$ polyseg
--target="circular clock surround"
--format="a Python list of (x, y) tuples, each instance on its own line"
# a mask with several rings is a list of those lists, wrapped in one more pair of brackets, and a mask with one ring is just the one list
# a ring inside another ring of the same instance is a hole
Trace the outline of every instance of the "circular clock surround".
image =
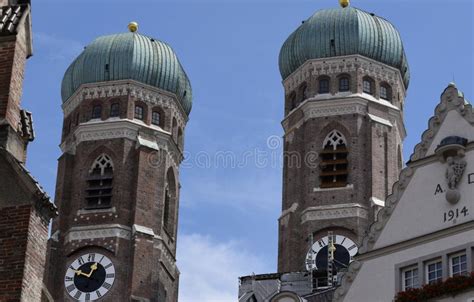
[[(335, 247), (334, 256), (334, 267), (338, 270), (346, 267), (353, 261), (353, 257), (357, 254), (358, 250), (357, 244), (353, 242), (350, 238), (340, 235), (333, 235), (333, 242)], [(307, 271), (316, 270), (326, 270), (328, 258), (328, 251), (329, 237), (325, 236), (314, 242), (307, 254), (305, 263)]]
[(98, 253), (88, 253), (80, 256), (73, 261), (67, 268), (64, 280), (66, 292), (76, 301), (94, 301), (106, 295), (110, 290), (115, 280), (115, 267), (112, 261), (105, 255)]

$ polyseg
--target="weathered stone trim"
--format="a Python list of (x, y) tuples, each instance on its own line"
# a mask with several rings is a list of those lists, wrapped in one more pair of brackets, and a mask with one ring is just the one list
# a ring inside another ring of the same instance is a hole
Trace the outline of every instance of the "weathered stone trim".
[(73, 227), (66, 233), (65, 238), (65, 242), (68, 243), (74, 241), (92, 239), (111, 237), (122, 238), (127, 240), (131, 240), (131, 229), (126, 226), (118, 224), (107, 224), (105, 225), (97, 225), (89, 226)]
[(129, 95), (147, 103), (160, 106), (164, 108), (172, 108), (174, 112), (180, 127), (183, 128), (187, 121), (188, 117), (175, 95), (167, 91), (132, 80), (122, 80), (116, 81), (82, 84), (76, 91), (62, 106), (65, 117), (66, 116), (73, 112), (74, 109), (78, 107), (83, 100), (90, 99), (96, 99), (100, 98), (125, 96)]
[(350, 203), (348, 204), (343, 204), (324, 206), (319, 206), (306, 208), (302, 213), (301, 220), (301, 224), (311, 221), (315, 221), (332, 219), (349, 218), (357, 218), (368, 219), (368, 210), (360, 204), (354, 203)]
[(317, 77), (321, 75), (327, 75), (349, 73), (356, 71), (357, 69), (362, 70), (364, 74), (388, 83), (393, 87), (398, 86), (405, 97), (406, 93), (406, 90), (403, 79), (399, 70), (390, 66), (361, 55), (349, 55), (345, 56), (308, 60), (303, 64), (283, 81), (283, 85), (286, 91), (290, 91), (299, 87), (304, 81), (312, 76)]

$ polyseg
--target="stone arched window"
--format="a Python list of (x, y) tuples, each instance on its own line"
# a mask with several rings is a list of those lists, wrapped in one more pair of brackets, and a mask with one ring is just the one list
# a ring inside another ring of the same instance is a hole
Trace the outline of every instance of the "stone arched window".
[(182, 129), (180, 127), (178, 130), (177, 139), (178, 137), (177, 144), (178, 142), (178, 147), (181, 149), (183, 149), (184, 144), (183, 133)]
[(152, 124), (157, 126), (161, 126), (161, 116), (160, 112), (156, 111), (152, 111)]
[(308, 87), (306, 83), (304, 83), (300, 86), (299, 91), (300, 89), (300, 100), (299, 104), (300, 103), (307, 99), (308, 95), (307, 96), (308, 92), (307, 94)]
[(176, 143), (177, 143), (178, 133), (178, 127), (176, 118), (173, 117), (172, 126), (172, 137), (175, 142)]
[(102, 114), (102, 106), (100, 105), (97, 105), (93, 106), (92, 110), (91, 119), (100, 119)]
[(337, 130), (332, 130), (326, 137), (323, 144), (323, 149), (320, 154), (320, 158), (321, 162), (320, 167), (320, 187), (323, 188), (345, 187), (347, 185), (348, 175), (348, 152), (346, 140), (342, 133)]
[(87, 182), (86, 195), (86, 199), (87, 203), (86, 208), (90, 209), (107, 208), (111, 206), (112, 193), (113, 175), (113, 163), (110, 157), (106, 154), (102, 154), (94, 161), (88, 173)]
[(144, 107), (140, 104), (136, 104), (134, 110), (134, 118), (140, 120), (145, 121), (145, 117), (146, 113)]
[(112, 102), (110, 106), (110, 112), (109, 117), (119, 117), (120, 115), (120, 104), (117, 102)]
[(374, 95), (375, 91), (375, 87), (374, 80), (371, 78), (367, 76), (363, 78), (363, 92), (367, 94)]
[(385, 82), (380, 85), (380, 98), (386, 100), (391, 101), (392, 99), (392, 91), (391, 87), (387, 82), (386, 84)]
[(318, 83), (318, 93), (321, 94), (326, 94), (330, 92), (330, 78), (326, 76), (319, 78)]
[(163, 226), (167, 233), (172, 237), (174, 237), (175, 223), (176, 212), (177, 194), (177, 185), (175, 179), (175, 175), (172, 168), (169, 168), (167, 172), (166, 179), (165, 193), (163, 207)]
[(296, 94), (294, 91), (290, 94), (289, 98), (289, 102), (290, 106), (289, 105), (290, 111), (297, 107)]
[(343, 75), (339, 77), (338, 82), (339, 86), (338, 88), (339, 92), (346, 92), (350, 90), (350, 77), (347, 75)]

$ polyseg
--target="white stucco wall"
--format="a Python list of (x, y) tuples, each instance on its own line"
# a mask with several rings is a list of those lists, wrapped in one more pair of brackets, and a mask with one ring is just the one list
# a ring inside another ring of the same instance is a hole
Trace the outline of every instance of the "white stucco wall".
[(362, 266), (357, 276), (345, 297), (343, 301), (352, 302), (388, 302), (392, 301), (396, 293), (396, 276), (399, 272), (396, 269), (397, 264), (402, 263), (441, 251), (466, 243), (474, 241), (474, 229), (468, 231), (410, 248), (365, 261)]
[[(435, 194), (438, 183), (444, 192), (447, 188), (447, 184), (445, 176), (447, 164), (436, 160), (428, 165), (417, 168), (410, 182), (373, 248), (376, 249), (431, 233), (470, 221), (474, 220), (474, 183), (469, 184), (469, 174), (474, 174), (474, 150), (466, 153), (465, 159), (468, 163), (465, 171), (458, 188), (461, 193), (461, 199), (457, 204), (453, 205), (447, 202), (444, 193)], [(458, 217), (450, 221), (444, 221), (444, 214), (452, 210), (460, 213)], [(467, 216), (460, 212), (465, 206), (468, 211)], [(474, 175), (471, 175), (471, 181), (474, 181)]]

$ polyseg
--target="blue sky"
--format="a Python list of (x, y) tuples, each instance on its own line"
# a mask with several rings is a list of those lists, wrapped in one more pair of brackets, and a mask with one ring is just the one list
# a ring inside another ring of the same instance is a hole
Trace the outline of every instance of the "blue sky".
[[(62, 119), (60, 92), (61, 79), (69, 63), (97, 36), (125, 31), (129, 21), (136, 20), (140, 25), (140, 32), (167, 42), (174, 48), (190, 78), (193, 88), (194, 104), (186, 130), (185, 148), (189, 159), (202, 159), (205, 153), (211, 164), (189, 160), (181, 170), (182, 186), (178, 244), (178, 264), (181, 270), (180, 301), (236, 301), (239, 274), (276, 272), (277, 244), (277, 219), (281, 210), (281, 165), (277, 159), (281, 152), (280, 146), (267, 146), (269, 138), (282, 136), (283, 92), (278, 66), (278, 53), (283, 42), (294, 29), (317, 10), (338, 6), (338, 0), (292, 0), (214, 1), (192, 0), (158, 1), (88, 0), (33, 0), (34, 56), (28, 61), (22, 105), (33, 112), (37, 137), (29, 147), (28, 167), (49, 193), (54, 197), (54, 192)], [(352, 0), (352, 5), (388, 19), (398, 28), (404, 41), (412, 76), (405, 108), (408, 136), (405, 142), (404, 152), (406, 160), (424, 131), (442, 92), (453, 79), (469, 100), (474, 100), (474, 41), (473, 4), (471, 0), (382, 0)], [(230, 151), (241, 164), (236, 167), (215, 160)], [(255, 163), (255, 154), (262, 154), (266, 162)]]

